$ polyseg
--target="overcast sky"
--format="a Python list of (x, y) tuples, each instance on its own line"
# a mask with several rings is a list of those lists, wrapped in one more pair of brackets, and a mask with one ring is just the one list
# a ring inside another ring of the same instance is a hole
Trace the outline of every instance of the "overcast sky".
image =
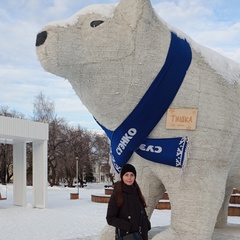
[[(33, 106), (33, 102), (36, 96), (41, 92), (55, 102), (56, 114), (60, 117), (64, 117), (69, 124), (79, 125), (90, 130), (93, 129), (100, 129), (93, 119), (91, 115), (76, 95), (68, 81), (53, 75), (44, 71), (38, 62), (35, 50), (35, 43), (36, 35), (46, 23), (53, 21), (67, 18), (87, 5), (105, 3), (118, 3), (118, 0), (7, 0), (1, 0), (0, 5), (0, 106), (7, 106), (24, 114), (28, 118), (32, 117)], [(233, 60), (240, 63), (240, 13), (239, 15), (240, 4), (240, 0), (171, 0), (167, 1), (159, 0), (152, 0), (153, 6), (160, 16), (168, 23), (186, 33), (197, 42), (211, 48)]]

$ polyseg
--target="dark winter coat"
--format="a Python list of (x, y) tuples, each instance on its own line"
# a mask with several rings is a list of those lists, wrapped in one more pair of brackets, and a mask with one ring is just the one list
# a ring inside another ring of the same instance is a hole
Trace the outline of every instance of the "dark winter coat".
[[(117, 186), (115, 186), (109, 202), (108, 204), (107, 215), (106, 217), (108, 224), (113, 226), (117, 229), (120, 229), (121, 236), (126, 235), (126, 234), (139, 231), (140, 219), (142, 219), (141, 227), (143, 240), (148, 240), (148, 232), (151, 228), (150, 223), (146, 214), (145, 208), (141, 202), (136, 190), (135, 186), (128, 186), (123, 183), (122, 187), (123, 195), (123, 205), (120, 207), (117, 206), (117, 202), (116, 193)], [(119, 181), (116, 185), (121, 183)]]

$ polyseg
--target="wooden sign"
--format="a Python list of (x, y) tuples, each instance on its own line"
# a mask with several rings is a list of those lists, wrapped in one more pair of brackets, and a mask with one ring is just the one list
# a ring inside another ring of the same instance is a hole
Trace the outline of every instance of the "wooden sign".
[(195, 130), (196, 128), (197, 116), (198, 110), (196, 109), (179, 109), (169, 108), (167, 112), (167, 116), (166, 127), (168, 129), (172, 129), (191, 130)]

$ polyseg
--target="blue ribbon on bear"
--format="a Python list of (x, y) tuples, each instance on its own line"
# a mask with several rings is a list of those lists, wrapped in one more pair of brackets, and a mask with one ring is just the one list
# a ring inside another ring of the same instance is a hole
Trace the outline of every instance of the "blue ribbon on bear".
[(142, 157), (151, 161), (177, 167), (182, 167), (184, 161), (186, 149), (189, 141), (188, 137), (166, 138), (155, 139), (147, 138), (167, 110), (178, 91), (185, 77), (187, 71), (191, 63), (192, 57), (191, 49), (189, 43), (184, 39), (178, 37), (175, 33), (171, 32), (171, 41), (167, 56), (164, 64), (160, 71), (136, 107), (121, 124), (117, 129), (113, 131), (109, 130), (102, 125), (95, 119), (102, 128), (105, 131), (111, 142), (112, 163), (117, 173), (119, 173), (121, 169), (129, 160), (134, 152), (138, 154)]

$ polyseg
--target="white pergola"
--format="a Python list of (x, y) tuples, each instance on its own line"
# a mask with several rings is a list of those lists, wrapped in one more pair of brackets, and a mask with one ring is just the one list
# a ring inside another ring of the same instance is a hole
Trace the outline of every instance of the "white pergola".
[(15, 205), (22, 206), (26, 205), (26, 143), (32, 142), (33, 146), (33, 207), (40, 208), (46, 208), (47, 188), (47, 152), (48, 130), (48, 124), (26, 120), (19, 119), (0, 116), (0, 143), (13, 144), (13, 204)]

